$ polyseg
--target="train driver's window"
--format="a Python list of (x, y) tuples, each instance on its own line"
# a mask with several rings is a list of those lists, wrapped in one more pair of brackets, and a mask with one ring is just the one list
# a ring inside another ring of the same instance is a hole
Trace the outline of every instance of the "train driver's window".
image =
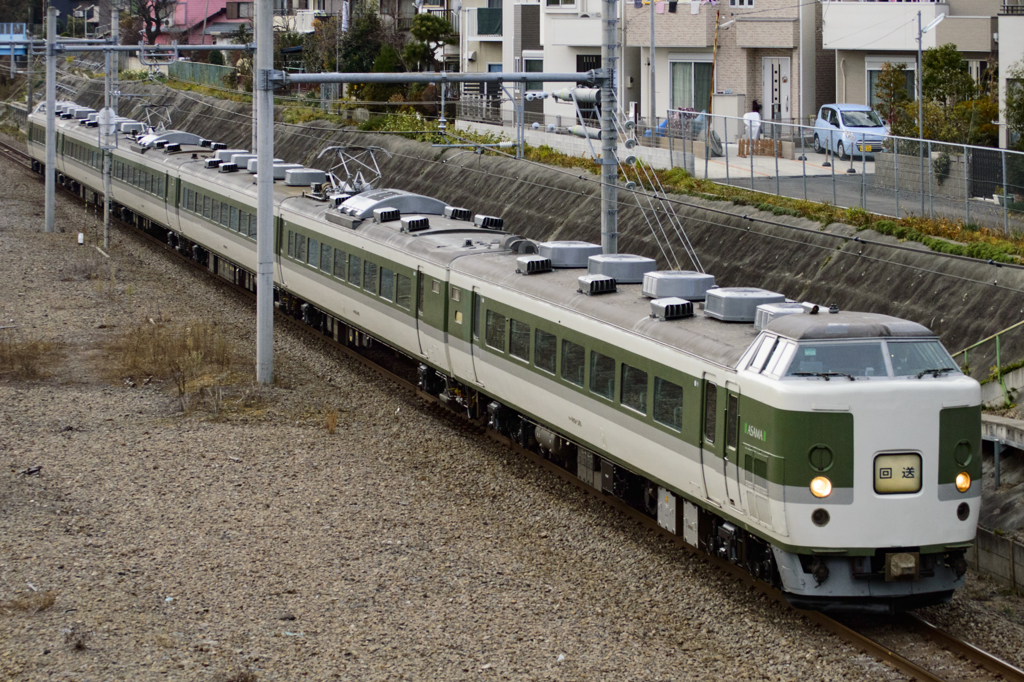
[(556, 370), (557, 348), (557, 337), (554, 335), (539, 329), (535, 330), (534, 343), (535, 341), (534, 354), (535, 365), (539, 369), (554, 374)]
[(764, 368), (767, 360), (778, 342), (778, 337), (769, 335), (762, 338), (759, 346), (750, 365), (750, 369), (755, 372), (761, 372)]
[(585, 347), (563, 339), (562, 344), (562, 364), (561, 375), (564, 380), (568, 382), (582, 387), (584, 383), (585, 359)]
[(654, 420), (677, 431), (681, 431), (682, 425), (683, 387), (656, 376), (654, 382), (653, 415)]
[(485, 341), (487, 345), (500, 351), (504, 351), (506, 320), (505, 316), (492, 310), (488, 310), (486, 314), (486, 318)]
[(647, 412), (647, 400), (648, 378), (647, 372), (623, 363), (621, 367), (621, 404), (625, 407), (632, 409), (644, 414)]

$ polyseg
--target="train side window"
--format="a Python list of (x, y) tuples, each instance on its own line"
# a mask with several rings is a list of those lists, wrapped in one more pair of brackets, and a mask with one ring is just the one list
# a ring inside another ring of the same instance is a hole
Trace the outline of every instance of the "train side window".
[(190, 190), (189, 204), (189, 208), (194, 214), (197, 209), (197, 192), (194, 190)]
[(713, 444), (715, 439), (717, 420), (717, 387), (714, 383), (708, 382), (705, 385), (705, 403), (704, 426), (704, 438), (707, 443)]
[(778, 337), (770, 336), (765, 336), (755, 354), (750, 366), (751, 370), (757, 372), (761, 372), (764, 368), (768, 359), (778, 344)]
[(608, 399), (614, 399), (615, 361), (613, 358), (602, 354), (595, 351), (591, 351), (590, 358), (591, 362), (590, 385), (591, 392)]
[(229, 227), (230, 207), (225, 203), (221, 203), (221, 210), (219, 220), (220, 224), (224, 227)]
[(307, 252), (307, 258), (306, 263), (316, 269), (318, 266), (320, 255), (320, 243), (316, 240), (309, 237)]
[(362, 261), (360, 257), (350, 253), (349, 260), (349, 276), (348, 280), (351, 285), (358, 287), (362, 280)]
[(506, 320), (505, 316), (492, 310), (487, 310), (486, 318), (485, 341), (487, 345), (500, 351), (504, 351)]
[(456, 287), (451, 287), (451, 299), (456, 302), (460, 302), (461, 298), (461, 290)]
[(288, 237), (287, 256), (294, 258), (295, 254), (295, 236), (293, 231), (289, 230), (288, 233)]
[(557, 337), (554, 335), (539, 329), (536, 329), (534, 337), (534, 360), (537, 368), (555, 375), (556, 370), (557, 350)]
[(381, 267), (380, 272), (380, 296), (385, 300), (394, 302), (394, 272), (387, 268)]
[(158, 176), (157, 189), (157, 195), (163, 197), (165, 194), (165, 184), (166, 180), (164, 176), (160, 175), (162, 176)]
[(295, 242), (295, 258), (300, 262), (305, 262), (306, 252), (306, 238), (300, 234), (296, 233)]
[(411, 304), (411, 298), (412, 282), (411, 278), (401, 274), (397, 274), (396, 299), (397, 306), (409, 311)]
[(584, 347), (567, 340), (562, 340), (562, 356), (561, 375), (564, 380), (575, 385), (582, 387), (584, 383), (585, 357), (585, 352)]
[(655, 377), (654, 384), (653, 409), (653, 417), (655, 421), (676, 431), (682, 431), (683, 395), (682, 387), (659, 377)]
[(623, 363), (621, 367), (621, 392), (620, 401), (623, 406), (637, 411), (643, 414), (647, 413), (647, 400), (648, 376), (646, 372)]
[(332, 247), (326, 244), (321, 244), (320, 263), (320, 269), (325, 272), (330, 273), (332, 269)]
[(342, 251), (339, 249), (335, 249), (334, 254), (333, 275), (344, 282), (346, 278), (346, 272), (347, 257), (346, 252)]
[(210, 218), (213, 223), (220, 223), (220, 202), (217, 200), (212, 200), (211, 205), (211, 213)]
[(510, 319), (510, 347), (509, 351), (511, 355), (525, 361), (529, 362), (530, 346), (530, 325), (514, 319)]
[(247, 222), (248, 224), (248, 237), (254, 240), (257, 238), (257, 223), (255, 215), (249, 214)]
[(424, 311), (425, 294), (424, 277), (423, 272), (417, 272), (417, 314), (422, 315)]
[(232, 206), (230, 209), (229, 228), (234, 231), (239, 231), (239, 212), (236, 207)]
[(441, 290), (441, 284), (439, 280), (433, 279), (431, 287), (432, 293), (436, 294), (440, 294)]
[(204, 195), (203, 198), (203, 217), (209, 220), (211, 213), (211, 197)]
[(378, 293), (378, 266), (374, 263), (370, 261), (364, 261), (363, 282), (363, 289), (368, 292), (375, 295)]
[(728, 398), (727, 435), (727, 447), (734, 450), (737, 448), (739, 427), (738, 400), (738, 395), (730, 393)]

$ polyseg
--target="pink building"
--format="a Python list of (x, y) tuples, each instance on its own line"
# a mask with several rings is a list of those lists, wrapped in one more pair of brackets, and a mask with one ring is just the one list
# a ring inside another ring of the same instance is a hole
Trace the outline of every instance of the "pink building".
[[(225, 0), (177, 0), (173, 15), (168, 21), (163, 33), (157, 39), (157, 44), (168, 44), (176, 39), (181, 44), (230, 44), (240, 24), (248, 23), (249, 19), (240, 15), (248, 13), (239, 12), (237, 8), (238, 3)], [(229, 11), (228, 5), (235, 5), (229, 9), (236, 11)]]

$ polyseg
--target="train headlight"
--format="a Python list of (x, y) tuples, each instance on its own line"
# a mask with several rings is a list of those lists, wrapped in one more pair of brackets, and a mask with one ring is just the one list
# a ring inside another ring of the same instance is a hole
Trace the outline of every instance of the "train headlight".
[(963, 493), (968, 491), (971, 485), (971, 480), (970, 475), (966, 472), (961, 472), (956, 476), (955, 483), (957, 490)]
[(811, 492), (815, 497), (822, 498), (827, 497), (832, 491), (832, 483), (827, 477), (821, 476), (813, 478), (809, 486)]

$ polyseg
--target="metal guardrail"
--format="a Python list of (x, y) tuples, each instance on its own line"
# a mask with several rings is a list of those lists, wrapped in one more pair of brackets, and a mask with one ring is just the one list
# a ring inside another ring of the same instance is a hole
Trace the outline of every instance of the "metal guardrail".
[(954, 360), (960, 355), (964, 355), (964, 362), (962, 367), (969, 367), (969, 359), (968, 352), (994, 340), (996, 349), (995, 380), (999, 382), (1005, 401), (1008, 405), (1011, 402), (1004, 378), (1001, 360), (1000, 340), (1000, 336), (1010, 331), (1024, 326), (1024, 320), (1021, 321), (971, 345), (951, 355)]

